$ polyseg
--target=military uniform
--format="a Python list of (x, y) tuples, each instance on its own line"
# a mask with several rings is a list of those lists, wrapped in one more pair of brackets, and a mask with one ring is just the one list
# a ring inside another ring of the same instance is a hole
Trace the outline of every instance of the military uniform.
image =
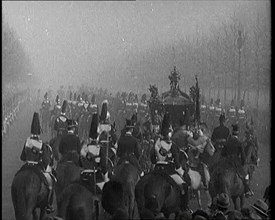
[(56, 118), (54, 126), (54, 129), (57, 133), (57, 135), (62, 135), (66, 134), (67, 130), (67, 121), (68, 119), (65, 114), (66, 112), (67, 105), (67, 101), (65, 100), (64, 100), (61, 111), (61, 115)]
[(253, 194), (249, 187), (249, 176), (244, 170), (243, 166), (245, 162), (245, 154), (244, 149), (242, 143), (238, 138), (238, 136), (239, 130), (238, 125), (233, 125), (233, 129), (231, 137), (228, 140), (223, 149), (221, 154), (222, 156), (227, 158), (231, 163), (242, 180), (243, 181), (245, 194), (246, 196), (250, 196), (253, 195)]
[(61, 161), (71, 161), (78, 165), (79, 161), (79, 156), (81, 148), (80, 140), (79, 137), (75, 134), (73, 129), (71, 129), (76, 127), (76, 123), (73, 120), (69, 119), (68, 122), (68, 131), (61, 139), (59, 147), (59, 151), (62, 156)]
[(81, 165), (84, 169), (81, 174), (82, 181), (86, 182), (90, 185), (94, 185), (94, 174), (96, 177), (96, 182), (102, 182), (103, 179), (105, 183), (107, 180), (108, 182), (107, 164), (106, 151), (104, 151), (98, 141), (98, 114), (93, 114), (93, 116), (90, 128), (89, 137), (90, 138), (88, 143), (83, 145), (83, 146), (80, 153), (81, 159)]
[[(216, 147), (222, 147), (229, 137), (230, 133), (229, 129), (222, 123), (219, 125), (221, 126), (216, 127), (213, 132), (212, 135), (211, 139), (215, 146)], [(223, 122), (225, 121), (225, 117), (222, 118)], [(221, 122), (221, 117), (220, 116), (220, 120)]]
[(27, 166), (34, 166), (40, 170), (44, 175), (45, 176), (41, 175), (40, 176), (41, 172), (37, 172), (37, 173), (42, 180), (43, 181), (45, 181), (49, 191), (48, 198), (48, 203), (46, 209), (47, 212), (54, 212), (53, 205), (53, 199), (54, 183), (56, 182), (56, 178), (52, 175), (51, 171), (52, 171), (51, 167), (53, 164), (51, 159), (43, 157), (43, 152), (47, 147), (51, 152), (51, 149), (49, 145), (47, 145), (40, 140), (39, 137), (41, 129), (40, 126), (38, 113), (34, 112), (31, 128), (31, 136), (27, 138), (27, 139), (24, 145), (20, 158), (23, 161), (27, 163), (21, 168), (23, 169)]
[(155, 146), (151, 149), (150, 156), (151, 161), (155, 166), (154, 170), (163, 172), (170, 176), (181, 189), (181, 207), (184, 209), (188, 209), (187, 205), (189, 200), (188, 193), (188, 185), (183, 179), (184, 171), (181, 166), (179, 155), (180, 157), (179, 147), (174, 143), (170, 139), (171, 134), (172, 132), (170, 124), (171, 124), (170, 118), (169, 114), (165, 114), (163, 119), (161, 133), (161, 137), (155, 142)]
[[(140, 173), (142, 172), (142, 170), (138, 162), (141, 154), (140, 149), (140, 147), (138, 141), (135, 137), (133, 137), (131, 132), (130, 131), (126, 131), (125, 135), (121, 136), (119, 140), (118, 139), (118, 144), (117, 155), (119, 158), (118, 164), (121, 164), (122, 162), (127, 160), (133, 165), (137, 168)], [(126, 129), (133, 128), (133, 126), (131, 120), (127, 120), (126, 123)]]

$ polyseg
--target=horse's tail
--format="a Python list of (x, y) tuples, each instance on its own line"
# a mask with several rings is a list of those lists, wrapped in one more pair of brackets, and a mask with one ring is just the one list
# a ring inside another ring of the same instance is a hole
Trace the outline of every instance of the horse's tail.
[(122, 184), (116, 181), (110, 181), (106, 183), (105, 182), (102, 192), (102, 206), (108, 213), (112, 215), (117, 209), (123, 207), (123, 188)]

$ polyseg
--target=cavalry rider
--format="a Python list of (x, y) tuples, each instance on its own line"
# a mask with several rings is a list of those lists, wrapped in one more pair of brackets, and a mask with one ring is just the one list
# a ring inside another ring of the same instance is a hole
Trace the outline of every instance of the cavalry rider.
[(60, 134), (61, 136), (65, 134), (66, 132), (67, 134), (67, 121), (68, 119), (66, 115), (67, 102), (68, 104), (67, 100), (64, 100), (63, 102), (60, 116), (57, 117), (54, 124), (54, 129), (57, 133), (58, 137)]
[(81, 148), (80, 140), (78, 136), (76, 134), (76, 130), (77, 124), (74, 120), (70, 119), (68, 119), (67, 122), (67, 130), (68, 128), (67, 134), (63, 135), (60, 142), (59, 147), (59, 152), (62, 156), (60, 162), (71, 161), (75, 163), (77, 165), (79, 165), (79, 156)]
[(108, 176), (107, 170), (106, 155), (105, 151), (103, 151), (100, 144), (99, 145), (98, 131), (99, 121), (99, 117), (97, 113), (93, 114), (90, 128), (89, 137), (88, 143), (84, 144), (81, 150), (80, 155), (81, 166), (82, 166), (84, 170), (81, 173), (82, 180), (87, 181), (88, 181), (89, 185), (93, 185), (94, 184), (93, 179), (95, 173), (97, 174), (96, 177), (97, 178), (96, 182), (100, 182), (100, 179), (101, 181), (103, 176), (104, 180), (105, 183), (108, 179), (107, 174)]
[(219, 149), (223, 148), (230, 135), (230, 133), (229, 128), (228, 128), (224, 125), (225, 121), (225, 115), (223, 114), (221, 114), (219, 119), (220, 125), (218, 127), (214, 128), (211, 139), (214, 144), (214, 145), (216, 149), (220, 148)]
[(49, 192), (48, 197), (48, 203), (46, 207), (46, 211), (49, 213), (54, 212), (53, 203), (54, 183), (56, 182), (56, 178), (52, 175), (51, 170), (52, 161), (45, 161), (45, 160), (42, 155), (43, 153), (43, 148), (44, 150), (46, 146), (47, 147), (51, 150), (50, 146), (42, 142), (40, 138), (41, 129), (39, 121), (39, 117), (38, 113), (34, 112), (33, 118), (31, 126), (31, 136), (27, 138), (21, 154), (20, 159), (25, 162), (27, 166), (34, 166), (38, 168), (39, 170), (38, 174), (41, 174), (41, 170), (44, 175), (38, 175), (44, 180), (46, 179), (45, 183), (48, 188)]
[(134, 126), (132, 136), (133, 134), (133, 137), (137, 138), (137, 140), (141, 143), (143, 139), (142, 133), (140, 128), (140, 124), (137, 120), (137, 114), (136, 112), (132, 115), (131, 119), (133, 126)]
[(210, 103), (209, 107), (209, 111), (212, 113), (214, 113), (215, 109), (213, 98), (212, 97)]
[(210, 140), (205, 136), (201, 130), (197, 127), (193, 133), (193, 136), (190, 136), (187, 138), (188, 146), (191, 147), (191, 155), (190, 159), (191, 165), (192, 166), (200, 168), (198, 170), (202, 178), (202, 182), (205, 188), (206, 187), (207, 188), (208, 187), (206, 183), (206, 176), (205, 176), (207, 172), (207, 165), (200, 159), (202, 159), (200, 156), (203, 152), (206, 146), (209, 142)]
[(238, 119), (240, 120), (244, 120), (245, 118), (245, 113), (244, 104), (244, 100), (243, 99), (241, 100), (240, 109), (238, 111)]
[(96, 98), (94, 93), (91, 99), (91, 102), (89, 106), (89, 108), (90, 114), (94, 114), (98, 113), (98, 107), (96, 103)]
[(132, 112), (133, 106), (133, 102), (132, 104), (133, 101), (132, 96), (133, 98), (133, 94), (131, 91), (128, 95), (128, 98), (126, 102), (126, 113), (127, 115), (125, 116), (130, 116), (128, 115)]
[(148, 106), (146, 96), (146, 94), (143, 94), (141, 98), (141, 103), (139, 104), (138, 113), (139, 113), (143, 116), (141, 117), (146, 117), (146, 114), (148, 114)]
[(135, 137), (132, 136), (134, 126), (133, 125), (131, 120), (127, 119), (126, 118), (126, 122), (125, 131), (126, 131), (125, 135), (121, 135), (118, 141), (118, 144), (117, 155), (119, 159), (117, 165), (121, 164), (125, 161), (129, 161), (132, 165), (136, 167), (140, 175), (143, 176), (144, 174), (140, 166), (139, 162), (140, 154), (141, 156), (140, 147), (138, 141)]
[(234, 103), (234, 101), (232, 98), (230, 109), (228, 111), (228, 116), (230, 120), (231, 123), (235, 123), (236, 115), (236, 111)]
[(98, 131), (100, 135), (103, 131), (109, 132), (111, 131), (110, 118), (110, 114), (107, 108), (108, 102), (107, 100), (104, 100), (102, 104), (100, 119), (99, 129)]
[(241, 178), (243, 182), (244, 186), (245, 196), (248, 197), (253, 195), (253, 193), (250, 189), (249, 184), (249, 175), (245, 173), (243, 166), (245, 162), (245, 155), (243, 147), (241, 142), (238, 137), (239, 131), (239, 127), (237, 123), (236, 125), (232, 125), (233, 129), (232, 130), (232, 134), (225, 145), (221, 154), (224, 157), (228, 158), (228, 159), (233, 165), (236, 170), (236, 171)]
[(60, 103), (61, 105), (59, 95), (57, 95), (56, 98), (55, 102), (56, 100), (56, 104), (54, 105), (53, 114), (53, 115), (58, 116), (60, 114), (61, 110), (61, 106)]
[(44, 96), (44, 99), (42, 103), (42, 109), (46, 109), (49, 110), (51, 105), (50, 102), (50, 101), (48, 97), (48, 93), (46, 92)]
[(156, 171), (161, 170), (168, 174), (176, 183), (180, 187), (181, 191), (181, 207), (185, 209), (188, 207), (182, 207), (187, 205), (186, 199), (188, 198), (188, 185), (183, 179), (184, 171), (180, 163), (180, 154), (179, 149), (171, 140), (173, 130), (172, 129), (169, 113), (166, 113), (163, 118), (161, 130), (161, 137), (156, 141), (155, 145), (151, 150), (150, 154), (151, 161), (155, 166), (154, 170)]
[(216, 117), (219, 117), (221, 115), (222, 111), (222, 107), (220, 99), (218, 98), (216, 101), (215, 113)]

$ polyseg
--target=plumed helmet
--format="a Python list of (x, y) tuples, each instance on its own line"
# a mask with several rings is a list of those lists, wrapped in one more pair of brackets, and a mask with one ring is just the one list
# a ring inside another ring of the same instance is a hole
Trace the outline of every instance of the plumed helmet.
[(237, 135), (239, 132), (239, 125), (237, 124), (232, 124), (232, 133), (233, 135)]
[(57, 95), (56, 98), (56, 103), (59, 103), (60, 101), (59, 95)]
[(95, 103), (95, 94), (93, 94), (91, 99), (91, 103)]
[(167, 136), (170, 131), (171, 120), (170, 117), (169, 113), (165, 113), (165, 114), (163, 118), (161, 129), (161, 135), (165, 137)]
[(98, 135), (98, 130), (99, 120), (98, 113), (92, 115), (92, 119), (90, 127), (89, 137), (92, 139), (97, 139)]
[(219, 118), (220, 123), (221, 122), (225, 122), (225, 117), (224, 113), (222, 113)]
[(64, 113), (65, 114), (68, 103), (67, 100), (64, 100), (62, 106), (61, 113)]
[(103, 102), (101, 110), (100, 121), (101, 123), (105, 123), (105, 122), (107, 118), (107, 102)]
[(48, 93), (46, 92), (44, 96), (45, 99), (49, 98), (48, 97)]
[(34, 112), (34, 113), (31, 126), (31, 134), (34, 135), (39, 135), (41, 134), (41, 130), (39, 118), (39, 114), (36, 112)]
[(131, 120), (133, 124), (137, 122), (137, 113), (134, 113), (131, 118)]

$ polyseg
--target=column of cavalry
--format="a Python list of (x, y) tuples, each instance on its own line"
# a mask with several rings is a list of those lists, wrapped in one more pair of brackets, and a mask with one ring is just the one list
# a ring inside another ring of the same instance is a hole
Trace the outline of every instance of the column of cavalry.
[[(231, 184), (236, 180), (222, 175), (224, 173), (220, 164), (228, 164), (228, 168), (237, 178), (237, 186), (242, 185), (233, 193), (228, 189), (227, 193), (232, 197), (234, 204), (237, 197), (242, 200), (245, 193), (250, 192), (248, 181), (252, 174), (247, 164), (240, 164), (235, 161), (235, 150), (232, 154), (231, 163), (223, 152), (232, 152), (227, 149), (239, 149), (239, 142), (234, 139), (238, 137), (239, 128), (234, 125), (232, 135), (224, 123), (227, 118), (221, 113), (219, 117), (220, 121), (220, 126), (216, 128), (211, 136), (208, 127), (192, 123), (191, 117), (187, 111), (177, 119), (178, 124), (174, 125), (171, 121), (171, 113), (149, 109), (148, 104), (156, 103), (151, 97), (148, 101), (145, 94), (138, 103), (138, 96), (133, 93), (121, 93), (114, 97), (106, 96), (107, 100), (100, 104), (96, 100), (96, 95), (92, 95), (90, 103), (87, 94), (77, 95), (71, 93), (69, 99), (63, 101), (62, 106), (58, 95), (53, 110), (50, 110), (51, 105), (46, 92), (40, 113), (34, 113), (31, 129), (31, 135), (27, 138), (22, 151), (21, 160), (27, 162), (15, 175), (12, 185), (12, 196), (16, 219), (28, 219), (37, 218), (40, 208), (40, 220), (52, 212), (56, 213), (56, 219), (106, 219), (120, 215), (132, 219), (143, 218), (148, 212), (157, 217), (161, 213), (168, 217), (172, 212), (177, 215), (183, 211), (190, 211), (188, 205), (190, 197), (190, 192), (195, 192), (199, 195), (200, 190), (204, 189), (208, 197), (208, 204), (209, 208), (214, 197), (222, 192), (227, 182), (221, 183), (216, 177), (223, 178)], [(252, 123), (246, 123), (246, 138), (242, 146), (242, 155), (245, 162), (249, 161), (251, 166), (256, 165), (258, 160), (255, 150), (257, 145)], [(51, 134), (51, 141), (43, 142), (40, 137), (41, 131)], [(55, 192), (57, 207), (53, 207), (53, 196)], [(117, 123), (122, 129), (117, 130)], [(201, 207), (199, 198), (197, 204)]]

